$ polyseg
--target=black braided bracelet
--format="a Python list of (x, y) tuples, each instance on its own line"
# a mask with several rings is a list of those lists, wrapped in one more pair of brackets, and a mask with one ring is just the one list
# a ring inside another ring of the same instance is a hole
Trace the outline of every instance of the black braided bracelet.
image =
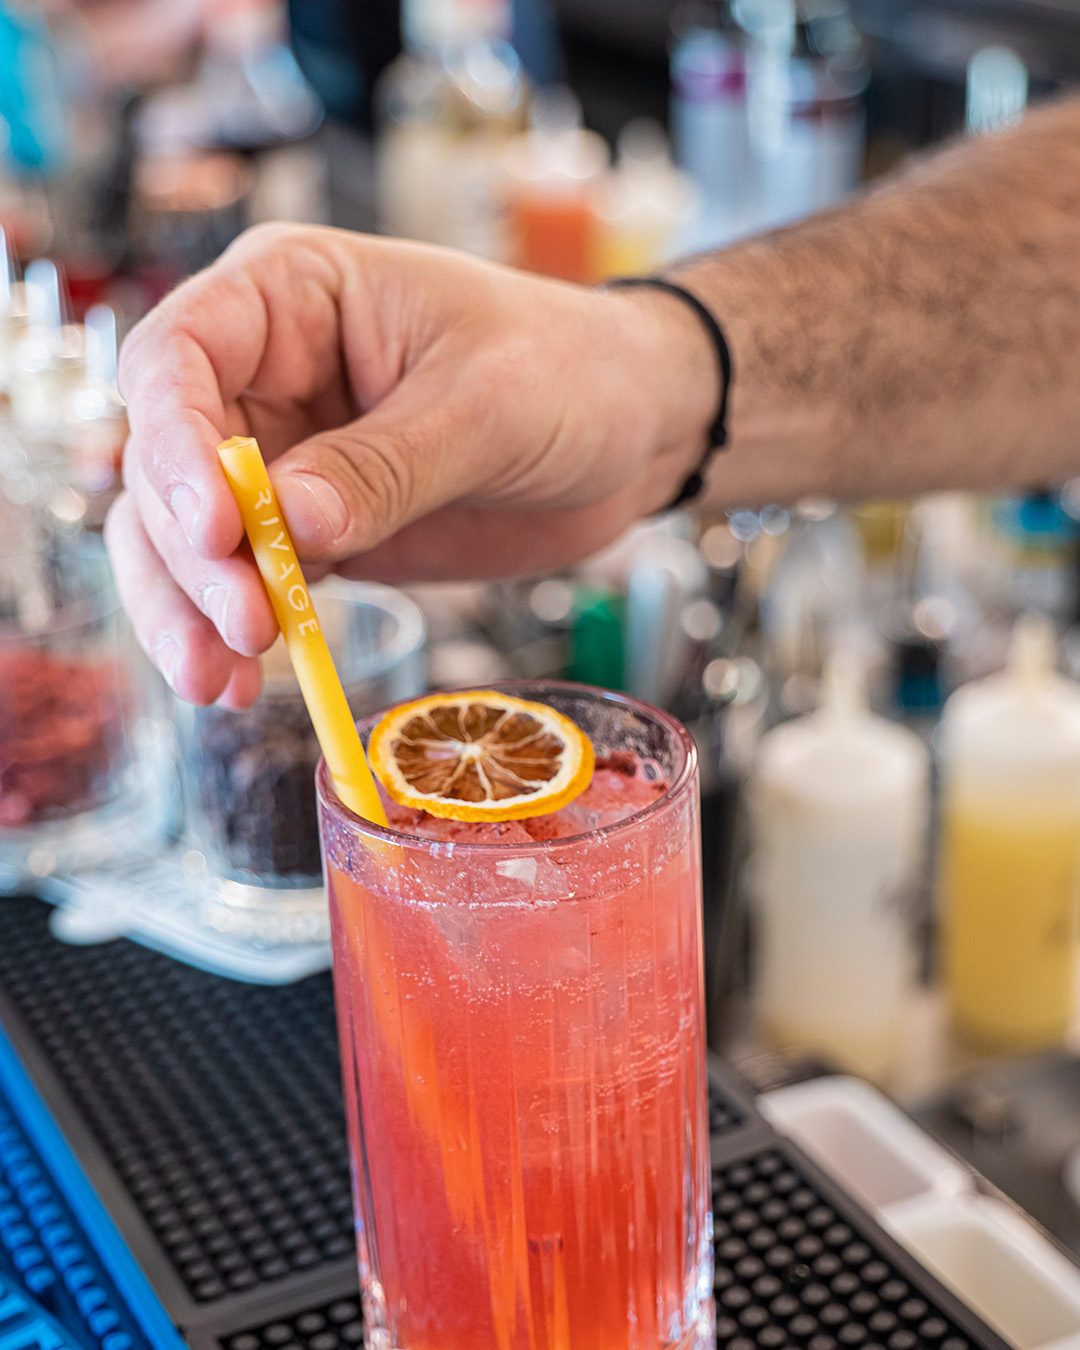
[(728, 440), (727, 411), (733, 372), (731, 353), (721, 325), (707, 306), (694, 293), (660, 276), (614, 278), (606, 283), (605, 289), (640, 287), (650, 288), (672, 295), (690, 307), (703, 325), (715, 348), (721, 375), (721, 389), (717, 413), (710, 427), (707, 447), (699, 463), (683, 484), (679, 492), (665, 509), (670, 510), (699, 496), (705, 485), (705, 474), (712, 457), (726, 446)]

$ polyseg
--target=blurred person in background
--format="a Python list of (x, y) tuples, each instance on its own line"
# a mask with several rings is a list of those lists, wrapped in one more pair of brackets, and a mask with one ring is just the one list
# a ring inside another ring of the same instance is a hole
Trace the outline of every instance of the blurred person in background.
[[(578, 559), (606, 544), (635, 519), (665, 508), (703, 460), (724, 381), (705, 324), (681, 298), (646, 289), (597, 291), (528, 276), (444, 251), (324, 229), (271, 226), (245, 235), (211, 267), (177, 289), (128, 339), (121, 374), (132, 426), (125, 467), (126, 489), (107, 526), (119, 585), (142, 644), (183, 698), (247, 705), (259, 691), (258, 653), (270, 646), (277, 628), (253, 563), (241, 551), (241, 520), (217, 463), (217, 442), (239, 432), (259, 437), (301, 556), (316, 569), (395, 581), (531, 573)], [(1058, 479), (1080, 471), (1080, 100), (1033, 112), (1016, 130), (950, 147), (835, 211), (673, 268), (667, 274), (702, 300), (723, 325), (733, 361), (727, 449), (709, 464), (705, 498), (714, 507), (789, 501), (806, 494), (891, 496), (942, 488), (979, 489)]]

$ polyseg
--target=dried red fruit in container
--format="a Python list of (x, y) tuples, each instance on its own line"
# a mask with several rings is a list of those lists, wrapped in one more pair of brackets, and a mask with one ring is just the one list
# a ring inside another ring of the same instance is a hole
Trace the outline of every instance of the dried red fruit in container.
[(114, 661), (59, 656), (28, 647), (0, 649), (0, 829), (15, 829), (103, 806), (119, 789), (119, 774), (125, 758), (124, 728), (129, 692), (123, 674)]

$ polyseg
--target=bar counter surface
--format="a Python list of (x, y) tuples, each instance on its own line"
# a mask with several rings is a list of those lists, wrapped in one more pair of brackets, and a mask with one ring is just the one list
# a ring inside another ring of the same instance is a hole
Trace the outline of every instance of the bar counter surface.
[[(60, 944), (48, 932), (49, 907), (30, 897), (0, 906), (0, 1283), (0, 1290), (38, 1281), (40, 1318), (67, 1324), (75, 1350), (174, 1350), (173, 1326), (194, 1350), (345, 1350), (363, 1343), (331, 980), (327, 973), (275, 988), (236, 983), (189, 968), (123, 939), (85, 948)], [(731, 1350), (837, 1350), (844, 1345), (906, 1350), (1004, 1350), (1007, 1344), (950, 1294), (794, 1144), (774, 1133), (729, 1069), (710, 1064), (710, 1115), (714, 1192), (718, 1345)], [(88, 1332), (96, 1273), (103, 1263), (122, 1266), (144, 1323), (126, 1334), (103, 1318)], [(28, 1183), (79, 1191), (72, 1222), (84, 1232), (58, 1242), (54, 1217)], [(60, 1350), (56, 1336), (12, 1341), (11, 1349)], [(87, 1177), (101, 1203), (84, 1203)], [(18, 1173), (30, 1165), (44, 1180)]]

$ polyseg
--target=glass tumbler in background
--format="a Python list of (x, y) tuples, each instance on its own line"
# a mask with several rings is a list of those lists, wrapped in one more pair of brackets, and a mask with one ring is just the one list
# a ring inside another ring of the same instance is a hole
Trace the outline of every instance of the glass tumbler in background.
[[(265, 942), (325, 941), (329, 937), (313, 783), (320, 748), (281, 640), (264, 661), (264, 690), (255, 706), (239, 713), (218, 707), (194, 708), (175, 699), (189, 852), (186, 863), (199, 897), (203, 922), (220, 931)], [(393, 588), (329, 578), (311, 590), (354, 717), (420, 693), (424, 686), (424, 620), (415, 603)]]
[(0, 893), (33, 884), (53, 874), (103, 866), (159, 846), (173, 819), (175, 794), (168, 738), (160, 713), (160, 684), (135, 644), (117, 598), (100, 539), (59, 539), (42, 534), (34, 551), (0, 556)]
[(337, 800), (322, 765), (316, 781), (334, 941), (334, 970), (354, 1182), (368, 1350), (694, 1350), (713, 1345), (711, 1217), (703, 1002), (697, 764), (691, 738), (668, 715), (628, 698), (570, 685), (500, 685), (513, 695), (548, 703), (575, 721), (593, 740), (599, 761), (628, 752), (667, 787), (649, 805), (611, 824), (582, 815), (580, 834), (537, 842), (447, 842), (387, 830), (356, 818)]

